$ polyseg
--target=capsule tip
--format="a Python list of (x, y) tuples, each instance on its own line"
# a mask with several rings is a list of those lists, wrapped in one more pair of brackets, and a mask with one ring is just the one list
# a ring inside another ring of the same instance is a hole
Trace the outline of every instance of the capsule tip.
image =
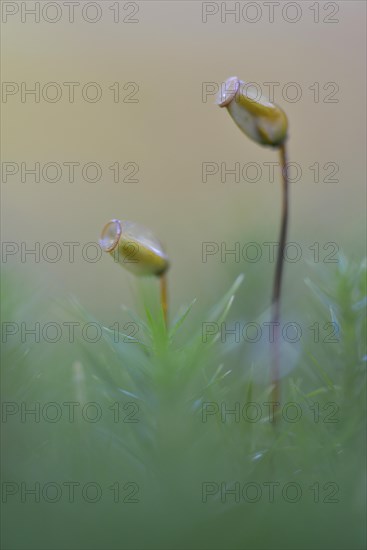
[(101, 235), (99, 242), (102, 249), (106, 252), (110, 252), (114, 250), (118, 243), (122, 232), (121, 223), (118, 219), (113, 219), (106, 224), (102, 230)]
[(217, 97), (217, 101), (216, 102), (220, 107), (224, 107), (228, 105), (232, 101), (236, 95), (239, 89), (240, 85), (240, 81), (238, 77), (234, 76), (235, 77), (230, 77), (221, 85), (221, 89)]

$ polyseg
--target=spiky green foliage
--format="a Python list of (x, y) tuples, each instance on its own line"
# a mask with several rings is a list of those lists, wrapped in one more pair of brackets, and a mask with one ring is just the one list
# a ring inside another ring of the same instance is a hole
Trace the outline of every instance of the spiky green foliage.
[[(203, 338), (203, 323), (231, 327), (237, 316), (227, 321), (235, 294), (244, 296), (252, 290), (240, 277), (210, 312), (201, 312), (202, 322), (192, 322), (192, 310), (201, 306), (193, 302), (181, 311), (166, 330), (162, 314), (152, 296), (152, 288), (142, 285), (143, 316), (128, 312), (131, 325), (123, 324), (128, 335), (104, 326), (100, 341), (91, 344), (77, 334), (74, 344), (64, 335), (57, 343), (33, 342), (31, 337), (9, 336), (3, 346), (2, 393), (3, 401), (31, 407), (40, 402), (40, 422), (20, 413), (8, 414), (2, 430), (8, 442), (2, 481), (18, 483), (19, 492), (4, 503), (8, 526), (3, 535), (5, 548), (183, 548), (297, 548), (363, 548), (365, 536), (360, 527), (364, 512), (364, 492), (363, 459), (365, 435), (365, 264), (355, 265), (342, 258), (336, 268), (322, 270), (306, 281), (309, 321), (339, 327), (338, 342), (315, 341), (312, 331), (306, 332), (294, 355), (286, 344), (282, 349), (284, 362), (293, 362), (282, 382), (282, 404), (295, 403), (288, 411), (290, 419), (299, 408), (303, 413), (295, 423), (284, 418), (284, 408), (276, 409), (276, 423), (270, 421), (267, 403), (272, 398), (266, 370), (269, 360), (268, 347), (257, 346), (255, 354), (249, 342), (222, 341), (221, 332)], [(30, 295), (25, 285), (13, 277), (3, 284), (3, 321), (29, 324), (54, 322), (98, 323), (74, 300), (49, 303), (42, 293)], [(76, 490), (74, 503), (68, 502), (65, 488), (60, 502), (50, 503), (41, 496), (40, 503), (34, 503), (31, 495), (21, 504), (21, 482), (30, 487), (38, 481), (43, 488), (45, 483), (96, 482), (102, 487), (101, 501), (91, 504)], [(96, 422), (87, 421), (83, 405), (93, 402), (103, 414)], [(53, 402), (61, 406), (62, 416), (56, 423), (48, 421), (56, 409), (42, 410), (43, 405)], [(295, 484), (303, 491), (299, 500), (292, 502), (295, 492), (281, 493), (288, 484)], [(75, 419), (71, 422), (66, 403), (76, 402)], [(119, 503), (114, 501), (117, 481), (120, 485)], [(225, 409), (240, 410), (240, 414), (225, 414)], [(274, 483), (274, 499), (269, 498), (270, 484)], [(262, 413), (256, 422), (256, 408)]]

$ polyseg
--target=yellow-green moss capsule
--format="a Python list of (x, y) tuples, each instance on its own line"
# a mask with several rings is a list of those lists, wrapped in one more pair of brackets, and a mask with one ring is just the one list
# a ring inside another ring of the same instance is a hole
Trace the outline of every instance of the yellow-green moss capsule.
[(111, 254), (115, 261), (136, 275), (154, 275), (159, 276), (166, 272), (169, 266), (168, 258), (163, 249), (162, 245), (152, 234), (148, 229), (133, 222), (114, 219), (106, 224), (103, 229), (100, 240), (100, 245), (103, 250)]
[(242, 131), (251, 139), (262, 145), (267, 145), (276, 147), (282, 145), (287, 137), (288, 123), (287, 118), (283, 110), (263, 96), (257, 97), (256, 93), (253, 93), (250, 86), (246, 87), (246, 83), (240, 80), (236, 77), (231, 77), (224, 82), (221, 92), (217, 102), (220, 107), (226, 107), (233, 119)]

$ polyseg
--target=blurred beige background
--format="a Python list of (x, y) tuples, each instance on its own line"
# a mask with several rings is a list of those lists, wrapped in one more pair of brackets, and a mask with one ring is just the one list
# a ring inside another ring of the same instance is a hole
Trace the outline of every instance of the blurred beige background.
[[(235, 22), (229, 15), (223, 24), (218, 13), (202, 23), (202, 2), (139, 1), (138, 24), (113, 23), (112, 2), (99, 2), (104, 16), (94, 25), (82, 20), (77, 9), (74, 23), (68, 23), (66, 11), (59, 23), (21, 21), (18, 13), (2, 23), (2, 81), (29, 84), (55, 82), (98, 82), (104, 94), (98, 103), (86, 103), (77, 89), (75, 103), (69, 104), (65, 87), (58, 103), (36, 102), (31, 98), (22, 104), (19, 93), (2, 102), (2, 161), (21, 163), (98, 162), (103, 169), (102, 181), (91, 183), (78, 178), (70, 184), (66, 168), (60, 181), (34, 183), (31, 176), (23, 184), (17, 175), (2, 183), (2, 241), (26, 241), (30, 247), (35, 243), (76, 241), (83, 244), (97, 239), (104, 223), (114, 217), (135, 220), (152, 228), (165, 244), (172, 261), (171, 291), (175, 305), (198, 295), (204, 300), (211, 300), (229, 282), (228, 266), (220, 261), (201, 263), (201, 242), (244, 241), (258, 233), (276, 241), (278, 237), (280, 190), (278, 172), (274, 185), (268, 182), (263, 162), (278, 160), (275, 151), (261, 147), (242, 136), (227, 113), (214, 105), (214, 96), (202, 102), (202, 82), (221, 82), (233, 74), (253, 83), (280, 82), (274, 99), (286, 110), (290, 121), (289, 157), (303, 168), (302, 180), (292, 185), (290, 240), (306, 243), (333, 241), (357, 256), (363, 252), (365, 219), (365, 56), (365, 1), (337, 2), (339, 23), (325, 24), (325, 2), (320, 2), (320, 23), (314, 23), (313, 2), (299, 2), (303, 15), (297, 23), (287, 23), (276, 9), (274, 23), (270, 23), (262, 2), (263, 17), (257, 23)], [(94, 264), (83, 261), (79, 247), (74, 264), (68, 263), (66, 255), (57, 263), (20, 262), (19, 254), (13, 263), (26, 273), (44, 273), (66, 294), (75, 294), (85, 307), (105, 318), (117, 309), (116, 299), (130, 303), (128, 275), (106, 257)], [(221, 183), (218, 176), (201, 182), (202, 162), (258, 162), (263, 168), (263, 177), (258, 183)], [(138, 162), (140, 183), (114, 183), (109, 167), (114, 163)], [(339, 166), (339, 183), (313, 183), (309, 165), (336, 162)], [(139, 84), (138, 103), (114, 103), (109, 88), (114, 82)], [(303, 91), (301, 100), (293, 103), (285, 101), (279, 91), (288, 82), (297, 82)], [(337, 103), (325, 103), (323, 87), (328, 82), (338, 83)], [(320, 102), (315, 103), (310, 86), (320, 83)], [(122, 16), (131, 10), (121, 1)]]

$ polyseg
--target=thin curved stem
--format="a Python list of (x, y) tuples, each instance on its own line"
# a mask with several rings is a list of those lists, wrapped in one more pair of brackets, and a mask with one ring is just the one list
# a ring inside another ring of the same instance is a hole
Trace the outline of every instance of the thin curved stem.
[(161, 305), (166, 326), (167, 328), (168, 324), (168, 291), (167, 276), (164, 272), (164, 274), (160, 275), (160, 285)]
[(284, 143), (280, 148), (280, 164), (282, 172), (282, 200), (281, 223), (278, 251), (275, 272), (272, 299), (272, 320), (274, 328), (274, 350), (272, 366), (271, 379), (273, 386), (273, 400), (278, 403), (280, 402), (280, 310), (281, 301), (282, 279), (284, 263), (284, 253), (286, 244), (289, 210), (289, 184), (287, 170), (287, 153), (286, 146)]

